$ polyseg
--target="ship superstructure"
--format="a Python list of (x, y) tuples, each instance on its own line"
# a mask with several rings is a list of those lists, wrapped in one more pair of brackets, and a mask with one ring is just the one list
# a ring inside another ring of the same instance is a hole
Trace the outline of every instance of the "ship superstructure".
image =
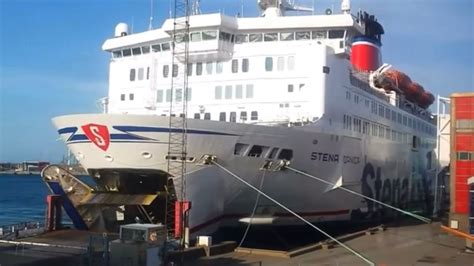
[[(435, 129), (434, 121), (427, 107), (432, 103), (432, 95), (404, 74), (382, 63), (381, 48), (384, 29), (375, 17), (363, 12), (351, 14), (349, 0), (341, 2), (341, 14), (284, 16), (286, 10), (310, 10), (292, 5), (286, 1), (258, 1), (262, 17), (232, 17), (221, 14), (198, 14), (189, 17), (189, 35), (175, 31), (172, 19), (166, 20), (161, 28), (131, 35), (126, 24), (117, 25), (114, 38), (106, 40), (102, 48), (111, 54), (108, 97), (103, 101), (105, 114), (64, 116), (53, 119), (58, 132), (81, 163), (95, 179), (100, 189), (131, 194), (149, 194), (161, 191), (168, 175), (166, 165), (169, 160), (186, 160), (187, 197), (193, 204), (189, 219), (191, 232), (215, 229), (219, 222), (245, 220), (255, 201), (253, 192), (224, 177), (221, 170), (203, 163), (204, 156), (213, 155), (225, 165), (254, 184), (260, 183), (264, 166), (284, 159), (299, 169), (400, 207), (414, 207), (424, 205), (432, 190)], [(299, 213), (313, 221), (354, 218), (354, 213), (372, 213), (381, 207), (353, 197), (323, 184), (302, 180), (293, 173), (282, 171), (270, 171), (263, 190), (275, 195)], [(169, 111), (171, 102), (187, 102), (187, 154), (181, 158), (169, 158), (167, 151), (170, 116), (183, 116)], [(258, 215), (272, 218), (270, 224), (293, 223), (292, 219), (267, 202), (259, 203)], [(182, 72), (185, 57), (188, 83), (187, 95), (182, 88), (172, 88), (171, 80)], [(172, 46), (189, 41), (189, 50), (184, 54), (176, 53), (173, 61)], [(148, 213), (160, 212), (161, 204), (145, 207)], [(140, 214), (128, 208), (124, 220)], [(160, 222), (159, 216), (148, 215), (152, 222)]]

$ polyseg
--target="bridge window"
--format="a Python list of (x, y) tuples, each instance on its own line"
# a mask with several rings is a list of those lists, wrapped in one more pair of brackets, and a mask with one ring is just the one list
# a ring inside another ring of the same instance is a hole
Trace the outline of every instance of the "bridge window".
[(142, 49), (142, 53), (144, 54), (148, 54), (150, 51), (150, 46), (142, 46), (141, 49)]
[(198, 42), (202, 40), (201, 36), (201, 32), (192, 32), (190, 35), (190, 41), (193, 42)]
[(211, 120), (211, 113), (205, 113), (204, 116), (204, 120)]
[(311, 33), (309, 32), (296, 32), (296, 40), (307, 40), (311, 39)]
[(124, 57), (131, 56), (131, 50), (129, 49), (126, 49), (122, 50), (122, 52)]
[(157, 102), (159, 103), (163, 102), (163, 90), (157, 90)]
[(134, 69), (130, 69), (130, 81), (135, 81), (136, 75), (136, 70)]
[(251, 120), (258, 120), (258, 112), (256, 111), (252, 111), (251, 114)]
[(266, 57), (265, 60), (265, 70), (268, 72), (273, 70), (273, 58), (271, 57)]
[(330, 30), (329, 33), (329, 39), (336, 39), (343, 38), (344, 36), (344, 30)]
[(278, 159), (291, 160), (293, 157), (293, 151), (289, 149), (282, 149), (278, 156)]
[(141, 55), (141, 48), (139, 47), (134, 48), (132, 50), (132, 54), (135, 55)]
[(249, 34), (249, 42), (262, 42), (263, 38), (263, 35), (261, 33), (257, 33), (255, 34)]
[(219, 117), (219, 121), (226, 121), (226, 112), (220, 112)]
[(122, 51), (120, 50), (118, 51), (113, 51), (112, 56), (113, 54), (113, 58), (121, 58), (122, 56)]
[(327, 31), (313, 31), (312, 34), (312, 39), (323, 39), (327, 38)]
[(121, 101), (125, 101), (125, 94), (121, 94), (121, 98), (120, 96)]
[(295, 33), (293, 32), (288, 32), (286, 33), (280, 33), (280, 41), (291, 41), (295, 39)]
[(402, 115), (399, 113), (397, 113), (397, 122), (400, 124), (402, 124)]
[(132, 101), (134, 100), (134, 94), (132, 93), (130, 94), (129, 95), (129, 100)]
[(403, 125), (405, 125), (406, 127), (407, 123), (407, 117), (405, 116), (403, 116)]
[(264, 36), (264, 41), (267, 42), (278, 41), (278, 33), (265, 33)]
[(163, 74), (163, 77), (167, 78), (169, 74), (169, 65), (163, 65), (163, 72), (162, 70)]
[(219, 34), (219, 39), (221, 40), (230, 42), (231, 40), (231, 34), (229, 33), (220, 31)]
[(269, 148), (270, 147), (258, 145), (253, 145), (248, 154), (248, 157), (257, 157), (257, 158), (262, 156), (262, 154), (266, 152)]
[(389, 120), (390, 120), (390, 109), (386, 107), (385, 110), (385, 118)]
[(194, 119), (200, 119), (200, 113), (195, 113), (194, 115)]
[(249, 35), (247, 34), (240, 34), (236, 35), (235, 39), (235, 43), (239, 44), (244, 43), (250, 42), (249, 41)]
[(204, 41), (209, 40), (213, 40), (217, 39), (217, 32), (215, 31), (203, 31), (202, 34), (202, 40)]
[(156, 44), (151, 46), (152, 50), (152, 52), (160, 52), (161, 50), (161, 46), (160, 44)]
[(170, 44), (168, 43), (162, 43), (161, 46), (162, 51), (169, 51), (170, 49)]

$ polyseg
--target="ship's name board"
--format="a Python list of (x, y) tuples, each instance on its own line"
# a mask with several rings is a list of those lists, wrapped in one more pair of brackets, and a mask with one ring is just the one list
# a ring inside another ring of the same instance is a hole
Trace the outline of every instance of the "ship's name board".
[[(315, 161), (330, 162), (334, 162), (338, 163), (341, 156), (338, 154), (329, 153), (317, 152), (312, 152), (311, 155), (311, 160)], [(359, 164), (360, 160), (360, 158), (356, 156), (350, 156), (344, 155), (342, 156), (344, 164), (349, 163), (355, 164)]]

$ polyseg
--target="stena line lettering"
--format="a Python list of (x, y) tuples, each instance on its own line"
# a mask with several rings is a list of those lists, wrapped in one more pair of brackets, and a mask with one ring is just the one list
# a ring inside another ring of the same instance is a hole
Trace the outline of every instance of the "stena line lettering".
[(312, 152), (311, 155), (311, 160), (315, 161), (332, 162), (339, 162), (339, 155), (337, 154), (326, 153), (316, 152)]

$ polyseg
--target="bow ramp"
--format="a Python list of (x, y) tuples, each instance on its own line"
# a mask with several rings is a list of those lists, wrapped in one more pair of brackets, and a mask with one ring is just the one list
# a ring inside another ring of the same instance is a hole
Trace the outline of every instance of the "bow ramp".
[(61, 204), (64, 210), (71, 220), (76, 228), (82, 230), (107, 231), (114, 231), (122, 224), (126, 222), (126, 209), (135, 209), (134, 216), (149, 222), (153, 222), (153, 213), (149, 212), (148, 208), (157, 198), (160, 194), (125, 194), (114, 191), (99, 191), (84, 182), (80, 179), (61, 167), (56, 165), (50, 165), (44, 169), (41, 175), (51, 193), (61, 197)]

